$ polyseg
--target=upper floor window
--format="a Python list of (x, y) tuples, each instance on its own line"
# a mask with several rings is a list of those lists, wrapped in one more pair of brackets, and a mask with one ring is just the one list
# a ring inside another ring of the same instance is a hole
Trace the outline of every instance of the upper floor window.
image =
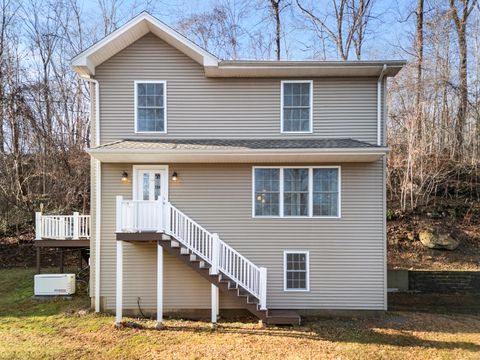
[(281, 133), (312, 133), (312, 118), (313, 108), (312, 104), (313, 98), (313, 82), (310, 80), (297, 80), (293, 81), (281, 81)]
[(304, 167), (253, 167), (253, 217), (316, 217), (341, 218), (340, 166), (326, 166)]
[(166, 81), (135, 81), (135, 132), (151, 132), (166, 133)]

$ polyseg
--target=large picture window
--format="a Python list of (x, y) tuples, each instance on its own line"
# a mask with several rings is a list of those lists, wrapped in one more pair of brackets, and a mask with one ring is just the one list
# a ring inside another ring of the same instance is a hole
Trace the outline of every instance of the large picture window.
[(339, 218), (341, 210), (340, 166), (331, 167), (253, 167), (253, 216), (258, 217), (316, 217)]
[(151, 132), (166, 133), (166, 81), (135, 81), (135, 128), (136, 132)]
[(281, 113), (281, 132), (286, 133), (308, 133), (312, 132), (312, 92), (313, 82), (304, 80), (300, 81), (281, 81), (281, 102), (282, 106)]

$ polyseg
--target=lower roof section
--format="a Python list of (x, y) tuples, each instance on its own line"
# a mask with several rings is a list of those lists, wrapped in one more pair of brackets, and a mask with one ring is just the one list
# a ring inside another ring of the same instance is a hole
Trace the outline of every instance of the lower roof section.
[(126, 139), (106, 144), (89, 149), (91, 156), (103, 162), (166, 163), (179, 162), (186, 163), (307, 163), (372, 162), (379, 159), (388, 152), (388, 148), (382, 147), (351, 139), (341, 139), (336, 139)]

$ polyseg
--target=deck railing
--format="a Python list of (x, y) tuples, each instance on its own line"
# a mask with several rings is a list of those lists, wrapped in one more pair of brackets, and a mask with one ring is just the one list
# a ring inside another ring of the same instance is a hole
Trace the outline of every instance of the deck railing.
[(91, 226), (90, 221), (90, 215), (81, 215), (77, 212), (74, 212), (73, 215), (44, 215), (40, 212), (36, 212), (35, 221), (35, 240), (49, 239), (60, 240), (69, 240), (90, 239), (90, 230)]
[(124, 200), (122, 196), (117, 196), (116, 227), (116, 232), (132, 232), (151, 231), (160, 232), (170, 235), (197, 256), (211, 265), (210, 272), (214, 274), (222, 273), (258, 299), (262, 310), (266, 309), (267, 268), (259, 267), (219, 238), (218, 234), (210, 232), (174, 206), (168, 201), (162, 198), (155, 201), (133, 200)]

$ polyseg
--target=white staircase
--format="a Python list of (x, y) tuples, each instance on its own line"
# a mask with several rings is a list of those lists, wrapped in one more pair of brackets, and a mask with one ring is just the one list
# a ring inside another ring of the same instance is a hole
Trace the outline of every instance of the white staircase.
[(172, 237), (170, 247), (180, 247), (179, 253), (190, 257), (190, 261), (199, 263), (198, 268), (209, 268), (209, 275), (218, 275), (218, 281), (227, 283), (227, 288), (237, 289), (237, 295), (246, 297), (248, 303), (256, 302), (258, 311), (267, 311), (267, 269), (256, 265), (225, 242), (215, 233), (211, 233), (162, 197), (155, 201), (124, 200), (122, 196), (117, 196), (117, 220), (116, 229), (117, 233), (128, 232), (160, 232)]

